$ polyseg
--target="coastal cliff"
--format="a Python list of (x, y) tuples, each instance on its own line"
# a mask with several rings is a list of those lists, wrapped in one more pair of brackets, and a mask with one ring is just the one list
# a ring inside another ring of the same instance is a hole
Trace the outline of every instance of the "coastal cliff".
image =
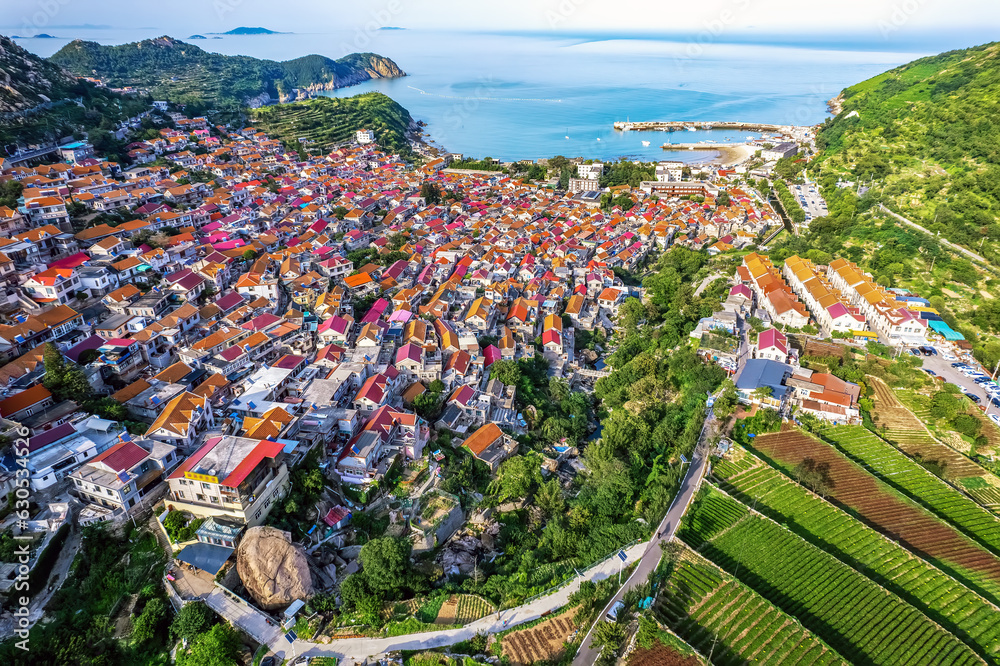
[(98, 78), (111, 87), (129, 86), (149, 91), (153, 96), (179, 101), (258, 106), (274, 100), (291, 101), (309, 98), (320, 92), (342, 88), (373, 79), (406, 76), (405, 72), (392, 60), (373, 53), (353, 53), (336, 60), (313, 54), (282, 62), (245, 56), (229, 56), (211, 52), (167, 36), (115, 46), (104, 46), (95, 42), (75, 40), (58, 51), (48, 60), (76, 75)]

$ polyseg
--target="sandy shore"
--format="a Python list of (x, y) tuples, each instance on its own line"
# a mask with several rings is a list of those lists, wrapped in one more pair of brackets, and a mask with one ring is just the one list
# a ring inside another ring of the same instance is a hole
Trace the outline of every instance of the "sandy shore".
[(758, 148), (745, 144), (722, 147), (718, 148), (719, 154), (708, 163), (719, 166), (730, 166), (739, 164), (752, 157)]

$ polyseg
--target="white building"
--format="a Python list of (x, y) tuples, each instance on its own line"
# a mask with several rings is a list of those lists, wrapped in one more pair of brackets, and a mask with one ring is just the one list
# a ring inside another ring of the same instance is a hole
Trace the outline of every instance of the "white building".
[(577, 168), (578, 177), (581, 179), (589, 179), (587, 180), (599, 179), (603, 174), (603, 168), (604, 166), (602, 162), (595, 162), (591, 164), (580, 164)]
[(356, 141), (360, 144), (369, 144), (374, 143), (375, 139), (375, 134), (373, 130), (365, 129), (361, 129), (356, 132)]
[(674, 161), (662, 161), (657, 164), (655, 172), (657, 182), (674, 182), (682, 180), (682, 171), (684, 166), (684, 162)]

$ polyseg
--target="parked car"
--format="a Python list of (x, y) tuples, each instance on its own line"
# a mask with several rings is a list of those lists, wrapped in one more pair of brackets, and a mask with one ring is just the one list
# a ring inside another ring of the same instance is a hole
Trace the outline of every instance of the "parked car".
[(1000, 415), (994, 414), (990, 414), (988, 417), (998, 425), (1000, 425)]
[(625, 608), (625, 604), (621, 601), (617, 601), (608, 612), (605, 619), (610, 622), (617, 622), (618, 614)]
[(926, 368), (921, 368), (924, 372), (933, 377), (936, 377), (937, 375), (935, 372)]
[(262, 659), (259, 666), (276, 666), (276, 661), (274, 657), (269, 656)]
[(974, 402), (974, 403), (979, 404), (982, 400), (977, 396), (973, 394), (968, 392), (964, 392), (964, 395)]

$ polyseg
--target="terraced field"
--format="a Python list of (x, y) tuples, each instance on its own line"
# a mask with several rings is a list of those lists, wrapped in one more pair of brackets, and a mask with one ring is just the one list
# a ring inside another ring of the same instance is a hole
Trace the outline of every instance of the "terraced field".
[(717, 526), (724, 521), (724, 515), (739, 516), (730, 526), (717, 529), (709, 541), (701, 540), (702, 530), (684, 527), (678, 534), (682, 540), (788, 614), (798, 618), (806, 629), (810, 630), (851, 663), (876, 664), (976, 664), (985, 662), (959, 639), (936, 624), (915, 608), (853, 569), (767, 518), (739, 511), (740, 503), (713, 489), (708, 491), (712, 503), (698, 502), (692, 507), (693, 517), (707, 511), (715, 516), (710, 520), (701, 519), (701, 524)]
[(495, 611), (495, 608), (486, 599), (473, 595), (459, 595), (455, 622), (459, 624), (467, 624), (477, 620)]
[(997, 521), (977, 504), (922, 468), (890, 445), (861, 428), (849, 426), (827, 430), (843, 438), (857, 437), (860, 442), (870, 436), (869, 446), (877, 446), (883, 456), (893, 461), (895, 468), (882, 470), (892, 482), (891, 486), (875, 478), (878, 470), (860, 466), (831, 445), (795, 431), (763, 435), (754, 440), (754, 449), (790, 474), (800, 462), (808, 460), (823, 471), (831, 488), (830, 499), (883, 534), (957, 577), (994, 601), (1000, 600), (1000, 560), (982, 545), (897, 490), (901, 478), (910, 475), (920, 482), (929, 502), (957, 517), (986, 538), (991, 538)]
[(875, 410), (872, 415), (878, 427), (886, 426), (885, 438), (910, 456), (919, 456), (923, 461), (933, 462), (940, 466), (944, 478), (956, 480), (968, 477), (978, 477), (985, 476), (989, 473), (960, 452), (937, 440), (908, 408), (899, 401), (894, 393), (881, 379), (868, 375), (866, 379), (875, 391)]
[(840, 449), (871, 472), (914, 500), (931, 510), (996, 554), (1000, 554), (1000, 520), (978, 504), (932, 474), (869, 431), (859, 426), (843, 426), (824, 430), (823, 437), (832, 442)]
[(843, 659), (795, 621), (750, 589), (691, 551), (685, 551), (684, 557), (676, 566), (657, 601), (654, 611), (657, 617), (714, 664), (723, 665), (755, 663), (795, 666), (846, 664)]
[(960, 638), (981, 656), (994, 661), (1000, 652), (1000, 610), (964, 585), (809, 491), (769, 465), (747, 455), (740, 463), (720, 462), (714, 466), (714, 474), (724, 489), (803, 537), (906, 600)]

